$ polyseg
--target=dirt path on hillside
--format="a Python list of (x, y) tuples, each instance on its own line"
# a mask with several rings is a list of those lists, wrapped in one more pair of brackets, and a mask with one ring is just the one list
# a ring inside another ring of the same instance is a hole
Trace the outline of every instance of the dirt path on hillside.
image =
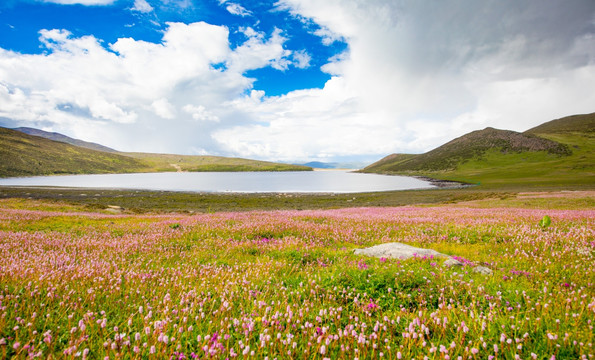
[(175, 168), (177, 172), (184, 172), (178, 164), (172, 164), (174, 163), (170, 164), (171, 166)]

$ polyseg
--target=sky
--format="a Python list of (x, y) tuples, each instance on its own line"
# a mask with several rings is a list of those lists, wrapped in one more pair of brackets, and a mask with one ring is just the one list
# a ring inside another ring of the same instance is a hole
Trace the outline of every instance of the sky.
[(145, 0), (1, 0), (0, 5), (0, 125), (7, 127), (31, 126), (127, 151), (230, 156), (286, 162), (322, 161), (326, 162), (357, 161), (370, 163), (392, 153), (423, 153), (465, 133), (487, 127), (523, 131), (544, 122), (569, 115), (595, 112), (595, 1), (589, 0)]

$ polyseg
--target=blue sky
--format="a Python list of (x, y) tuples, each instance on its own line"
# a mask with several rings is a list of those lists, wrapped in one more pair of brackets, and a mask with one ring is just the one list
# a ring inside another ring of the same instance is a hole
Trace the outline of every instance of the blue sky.
[[(309, 56), (308, 66), (303, 68), (290, 67), (285, 72), (269, 68), (262, 68), (249, 71), (246, 75), (255, 79), (254, 89), (261, 90), (272, 96), (285, 94), (294, 90), (312, 88), (322, 88), (331, 75), (321, 71), (320, 67), (328, 62), (330, 58), (346, 50), (347, 44), (342, 41), (336, 41), (331, 44), (323, 45), (320, 37), (312, 33), (321, 28), (312, 22), (305, 23), (287, 12), (277, 8), (274, 1), (252, 1), (248, 3), (249, 10), (234, 2), (222, 3), (218, 0), (202, 1), (175, 2), (145, 1), (153, 10), (143, 11), (136, 10), (134, 1), (115, 1), (107, 5), (84, 5), (79, 3), (63, 5), (60, 1), (48, 2), (29, 0), (18, 1), (9, 0), (0, 7), (0, 23), (3, 27), (0, 38), (0, 47), (25, 54), (42, 54), (45, 50), (39, 43), (39, 30), (44, 29), (66, 29), (71, 32), (73, 37), (92, 35), (108, 44), (127, 37), (152, 42), (160, 42), (168, 22), (181, 22), (186, 23), (201, 22), (228, 27), (230, 31), (229, 41), (232, 49), (242, 44), (247, 37), (238, 30), (247, 26), (270, 35), (277, 28), (282, 28), (286, 41), (283, 47), (301, 51)], [(242, 9), (246, 14), (240, 15), (232, 13), (227, 9), (231, 4), (235, 10)]]
[(595, 112), (595, 3), (591, 0), (500, 0), (441, 2), (418, 0), (275, 0), (271, 1), (211, 0), (4, 0), (0, 5), (0, 125), (36, 127), (103, 144), (120, 150), (234, 156), (280, 161), (373, 161), (393, 152), (420, 153), (468, 132), (489, 126), (522, 131), (546, 121), (571, 114)]

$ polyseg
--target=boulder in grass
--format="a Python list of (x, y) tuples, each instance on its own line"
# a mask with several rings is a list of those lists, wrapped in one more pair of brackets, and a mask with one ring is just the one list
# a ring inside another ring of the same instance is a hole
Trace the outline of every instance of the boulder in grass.
[(443, 264), (443, 266), (450, 267), (454, 266), (458, 266), (462, 267), (464, 265), (463, 262), (462, 262), (458, 260), (453, 258), (448, 258)]
[(492, 274), (492, 270), (489, 268), (482, 266), (478, 266), (473, 269), (474, 272), (479, 273), (483, 275), (490, 275)]
[[(450, 257), (444, 261), (443, 266), (450, 267), (456, 266), (461, 267), (466, 264), (454, 258), (431, 249), (420, 248), (400, 243), (394, 242), (392, 243), (385, 243), (367, 248), (354, 250), (354, 254), (370, 256), (380, 258), (384, 258), (407, 259), (416, 256), (422, 257), (426, 256), (443, 257)], [(492, 275), (492, 269), (482, 266), (477, 266), (473, 268), (474, 272), (484, 275)], [(473, 265), (470, 261), (467, 265)]]
[(407, 259), (416, 256), (422, 256), (446, 257), (448, 256), (431, 249), (419, 248), (401, 243), (394, 242), (392, 243), (386, 243), (362, 249), (356, 249), (353, 254), (360, 255), (364, 255), (381, 258), (386, 258)]

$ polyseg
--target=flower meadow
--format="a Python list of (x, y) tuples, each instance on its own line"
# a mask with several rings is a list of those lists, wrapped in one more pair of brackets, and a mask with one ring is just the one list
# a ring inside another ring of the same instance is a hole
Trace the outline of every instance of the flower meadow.
[[(595, 359), (594, 337), (595, 307), (595, 210), (480, 209), (449, 206), (226, 213), (191, 215), (119, 215), (0, 207), (0, 357), (5, 358), (162, 359)], [(445, 268), (443, 258), (420, 257), (404, 260), (355, 256), (353, 249), (396, 241), (456, 256), (465, 266)], [(478, 264), (494, 271), (487, 276), (471, 271)], [(548, 227), (538, 225), (546, 214), (552, 220)]]

